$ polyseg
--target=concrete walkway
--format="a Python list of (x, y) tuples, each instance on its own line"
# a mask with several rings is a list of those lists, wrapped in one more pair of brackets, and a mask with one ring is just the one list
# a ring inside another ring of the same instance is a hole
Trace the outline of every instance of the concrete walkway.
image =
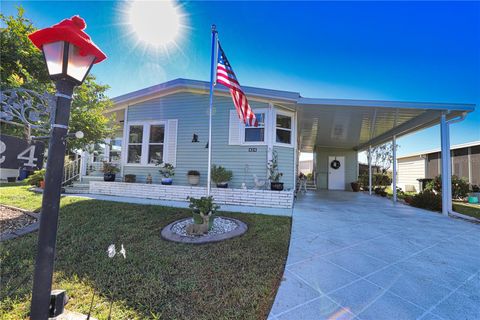
[(387, 199), (360, 193), (323, 191), (300, 196), (293, 211), (292, 236), (285, 273), (268, 320), (303, 319), (396, 319), (419, 319), (428, 320), (451, 319), (480, 319), (480, 225), (399, 204), (394, 205)]

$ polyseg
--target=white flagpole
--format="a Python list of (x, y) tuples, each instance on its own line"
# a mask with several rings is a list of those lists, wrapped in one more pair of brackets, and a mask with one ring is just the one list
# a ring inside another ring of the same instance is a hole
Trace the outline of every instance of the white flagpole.
[(211, 66), (210, 88), (209, 117), (209, 124), (208, 147), (208, 163), (207, 192), (207, 196), (210, 196), (211, 184), (211, 167), (212, 145), (212, 114), (213, 102), (214, 88), (216, 75), (217, 51), (216, 53), (217, 43), (217, 35), (216, 26), (212, 25), (211, 29), (212, 33), (212, 43)]

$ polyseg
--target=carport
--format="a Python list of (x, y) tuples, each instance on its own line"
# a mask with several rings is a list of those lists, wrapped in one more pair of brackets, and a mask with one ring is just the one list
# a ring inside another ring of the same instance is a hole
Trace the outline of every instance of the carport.
[[(442, 196), (443, 214), (448, 215), (452, 210), (451, 187), (450, 131), (450, 125), (462, 121), (468, 113), (474, 111), (475, 105), (469, 104), (410, 102), (367, 100), (329, 99), (303, 98), (299, 97), (296, 104), (298, 129), (298, 151), (315, 153), (319, 150), (332, 153), (346, 154), (347, 160), (349, 156), (356, 159), (358, 152), (369, 151), (373, 147), (391, 141), (396, 145), (396, 138), (439, 124), (441, 129), (442, 184), (448, 187), (442, 189)], [(322, 172), (315, 163), (314, 155), (314, 166), (320, 185), (330, 178), (330, 173)], [(396, 156), (394, 152), (393, 157), (393, 201), (397, 202), (396, 187)], [(371, 157), (368, 156), (370, 193), (372, 193), (372, 168)], [(350, 178), (358, 179), (358, 171), (347, 173)], [(358, 170), (357, 162), (350, 161), (350, 172), (353, 165)], [(348, 183), (352, 181), (344, 181)]]
[(478, 293), (480, 289), (480, 244), (478, 240), (480, 225), (458, 219), (451, 219), (435, 213), (359, 192), (330, 191), (325, 190), (300, 195), (294, 208), (290, 246), (284, 274), (268, 319), (275, 320), (302, 319), (306, 320), (333, 319), (480, 319), (480, 309), (478, 303)]

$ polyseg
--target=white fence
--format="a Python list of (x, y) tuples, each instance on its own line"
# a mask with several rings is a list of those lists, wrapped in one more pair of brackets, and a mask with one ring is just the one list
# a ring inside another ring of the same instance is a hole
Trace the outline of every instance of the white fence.
[[(89, 193), (94, 194), (107, 195), (125, 197), (132, 197), (161, 200), (180, 201), (187, 201), (187, 196), (196, 197), (206, 196), (206, 188), (202, 187), (150, 184), (115, 182), (90, 181)], [(292, 208), (294, 197), (293, 191), (283, 191), (230, 189), (212, 188), (211, 193), (216, 203), (221, 204), (247, 206), (265, 207), (270, 208)]]

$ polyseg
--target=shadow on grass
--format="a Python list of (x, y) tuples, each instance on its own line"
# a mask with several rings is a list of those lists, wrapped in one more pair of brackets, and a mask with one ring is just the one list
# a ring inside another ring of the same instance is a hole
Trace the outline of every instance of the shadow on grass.
[[(61, 209), (54, 280), (54, 288), (65, 288), (71, 298), (67, 308), (84, 313), (88, 311), (93, 288), (97, 296), (92, 316), (102, 319), (108, 317), (109, 297), (114, 296), (113, 319), (135, 318), (196, 319), (253, 319), (266, 318), (270, 309), (283, 271), (288, 248), (291, 218), (256, 215), (225, 213), (220, 215), (236, 218), (248, 223), (249, 231), (243, 236), (218, 243), (199, 245), (173, 243), (161, 239), (160, 232), (163, 227), (173, 221), (190, 215), (190, 210), (157, 206), (134, 205), (94, 200), (82, 200), (64, 205)], [(3, 261), (1, 287), (3, 319), (25, 317), (29, 303), (37, 233), (5, 243), (0, 250)], [(113, 242), (119, 248), (123, 243), (127, 252), (127, 259), (119, 256), (109, 260), (105, 249)]]

